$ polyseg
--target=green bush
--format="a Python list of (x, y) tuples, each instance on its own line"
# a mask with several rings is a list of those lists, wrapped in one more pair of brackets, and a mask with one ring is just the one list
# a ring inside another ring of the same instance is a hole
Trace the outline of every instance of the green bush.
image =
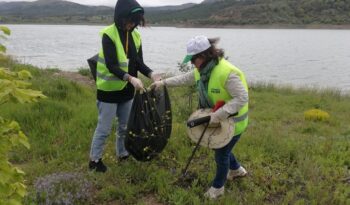
[[(28, 140), (24, 133), (21, 130), (19, 124), (15, 121), (5, 120), (0, 115), (0, 204), (8, 204), (10, 205), (21, 204), (23, 199), (27, 192), (23, 177), (25, 173), (20, 169), (12, 165), (12, 164), (9, 160), (9, 154), (13, 149), (14, 147), (23, 146), (29, 149), (30, 147)], [(6, 68), (0, 67), (0, 104), (1, 108), (6, 103), (16, 102), (23, 103), (37, 102), (38, 99), (46, 97), (41, 92), (29, 89), (30, 84), (26, 81), (32, 77), (28, 71), (13, 72)], [(10, 30), (6, 27), (0, 26), (0, 30), (4, 32), (5, 35), (10, 35)], [(0, 56), (1, 52), (5, 53), (7, 48), (0, 44)]]

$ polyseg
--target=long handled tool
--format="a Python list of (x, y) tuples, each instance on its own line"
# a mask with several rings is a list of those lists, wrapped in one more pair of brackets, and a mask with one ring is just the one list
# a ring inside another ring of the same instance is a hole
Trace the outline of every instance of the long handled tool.
[(205, 116), (207, 117), (204, 117), (193, 120), (187, 122), (187, 126), (191, 128), (195, 127), (202, 124), (206, 123), (205, 127), (195, 147), (192, 152), (192, 153), (187, 162), (185, 169), (183, 169), (182, 173), (182, 177), (185, 177), (187, 173), (187, 170), (194, 156), (194, 155), (198, 148), (208, 127), (209, 125), (210, 120), (210, 116)]
[[(206, 123), (205, 127), (195, 147), (192, 152), (192, 153), (187, 162), (185, 169), (183, 169), (182, 173), (182, 177), (185, 177), (187, 173), (187, 170), (194, 156), (194, 155), (198, 148), (208, 127), (211, 118), (210, 116), (206, 116), (204, 117), (192, 120), (187, 122), (187, 126), (190, 128), (192, 128), (202, 124)], [(220, 100), (221, 101), (217, 101), (213, 109), (212, 108), (212, 112), (214, 112), (223, 106), (225, 103), (224, 101)]]

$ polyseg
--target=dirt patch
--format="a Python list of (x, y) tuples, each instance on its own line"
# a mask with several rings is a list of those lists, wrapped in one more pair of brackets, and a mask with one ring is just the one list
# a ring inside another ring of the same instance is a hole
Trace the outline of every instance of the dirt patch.
[(91, 86), (95, 86), (95, 81), (87, 76), (83, 76), (77, 72), (61, 71), (59, 72), (54, 74), (54, 76), (62, 77), (67, 79), (73, 82), (75, 82), (79, 84)]
[[(149, 205), (165, 205), (162, 203), (158, 202), (157, 198), (154, 195), (150, 194), (146, 196), (145, 196), (138, 201), (138, 202), (142, 202), (142, 204)], [(126, 204), (122, 201), (116, 200), (114, 201), (109, 202), (106, 204), (111, 205), (121, 205)]]
[(175, 185), (176, 185), (183, 188), (190, 188), (192, 184), (195, 180), (199, 178), (198, 174), (196, 173), (190, 172), (188, 172), (184, 175), (180, 176), (176, 182), (175, 181)]
[(158, 202), (158, 201), (154, 195), (149, 195), (145, 196), (142, 200), (142, 202), (143, 202), (147, 205), (163, 205), (163, 203)]
[(350, 185), (350, 177), (343, 179), (342, 182), (347, 184)]

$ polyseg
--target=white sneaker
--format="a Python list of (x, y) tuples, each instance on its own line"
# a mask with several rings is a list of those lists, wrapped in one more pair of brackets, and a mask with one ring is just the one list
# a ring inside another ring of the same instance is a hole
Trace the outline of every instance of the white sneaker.
[(247, 175), (247, 172), (244, 167), (240, 166), (238, 169), (234, 170), (229, 170), (227, 177), (228, 180), (232, 180), (239, 177), (243, 177)]
[(218, 188), (210, 187), (204, 195), (206, 197), (210, 199), (215, 199), (224, 194), (224, 186), (220, 188)]

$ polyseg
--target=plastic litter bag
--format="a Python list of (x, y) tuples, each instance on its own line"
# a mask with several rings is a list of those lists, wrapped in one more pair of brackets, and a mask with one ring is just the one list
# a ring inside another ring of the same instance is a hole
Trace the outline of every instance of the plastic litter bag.
[(98, 58), (98, 54), (97, 54), (92, 57), (88, 59), (87, 60), (91, 73), (95, 81), (96, 81), (97, 65)]
[(135, 95), (128, 123), (127, 132), (128, 132), (125, 141), (125, 146), (129, 153), (138, 161), (148, 161), (159, 155), (165, 147), (171, 134), (172, 122), (171, 106), (167, 90), (164, 86), (164, 89), (148, 91), (142, 94), (138, 92)]

